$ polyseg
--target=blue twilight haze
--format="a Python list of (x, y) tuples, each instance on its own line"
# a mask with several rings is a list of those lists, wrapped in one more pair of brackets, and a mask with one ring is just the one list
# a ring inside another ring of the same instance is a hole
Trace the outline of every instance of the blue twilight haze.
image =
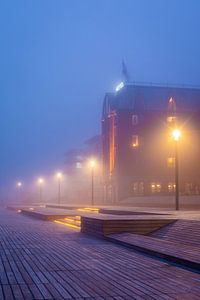
[(0, 104), (1, 123), (0, 130), (1, 147), (0, 168), (0, 187), (12, 185), (17, 179), (26, 178), (30, 179), (45, 172), (50, 172), (62, 166), (64, 159), (64, 154), (68, 149), (79, 146), (88, 138), (100, 132), (100, 121), (102, 103), (105, 91), (113, 91), (115, 87), (121, 80), (121, 62), (125, 61), (132, 80), (143, 82), (183, 83), (200, 85), (200, 62), (199, 58), (200, 48), (200, 0), (78, 0), (74, 1), (66, 0), (36, 0), (32, 1), (20, 0), (2, 0), (0, 4)]

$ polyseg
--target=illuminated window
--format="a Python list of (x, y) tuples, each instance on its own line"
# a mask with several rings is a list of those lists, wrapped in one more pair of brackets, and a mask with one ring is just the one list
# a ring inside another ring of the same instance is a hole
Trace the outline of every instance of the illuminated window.
[(170, 123), (171, 123), (175, 122), (176, 118), (175, 116), (168, 116), (167, 118), (167, 122)]
[(174, 157), (171, 157), (167, 158), (167, 166), (170, 168), (174, 168), (175, 166), (175, 158)]
[(133, 148), (137, 148), (139, 145), (139, 137), (137, 135), (133, 135), (132, 138), (132, 146)]
[(124, 87), (124, 83), (122, 82), (120, 82), (116, 87), (115, 89), (116, 91), (117, 92), (123, 88)]
[(154, 193), (160, 193), (161, 191), (161, 184), (159, 183), (152, 182), (151, 185), (151, 192)]
[(132, 125), (134, 126), (138, 124), (138, 116), (136, 115), (132, 115)]
[(168, 192), (171, 193), (175, 191), (176, 185), (174, 183), (170, 182), (169, 184), (168, 182)]

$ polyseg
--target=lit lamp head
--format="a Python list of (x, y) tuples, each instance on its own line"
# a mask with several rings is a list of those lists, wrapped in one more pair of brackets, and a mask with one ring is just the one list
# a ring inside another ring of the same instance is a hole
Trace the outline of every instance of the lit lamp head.
[(95, 160), (91, 160), (90, 163), (90, 167), (93, 169), (94, 168), (96, 164)]
[(43, 178), (39, 178), (38, 180), (38, 184), (42, 185), (44, 183), (44, 179)]
[(20, 188), (22, 187), (22, 182), (17, 182), (17, 187)]
[(179, 141), (179, 140), (181, 136), (181, 131), (178, 129), (174, 129), (172, 132), (172, 136), (174, 140), (175, 141)]
[(56, 177), (58, 178), (56, 179), (61, 179), (63, 175), (61, 172), (57, 172)]

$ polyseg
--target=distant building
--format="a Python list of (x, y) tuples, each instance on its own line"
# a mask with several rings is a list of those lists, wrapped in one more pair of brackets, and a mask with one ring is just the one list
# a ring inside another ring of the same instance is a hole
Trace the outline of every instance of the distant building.
[(68, 173), (72, 173), (78, 169), (82, 169), (89, 159), (93, 158), (99, 161), (103, 160), (102, 159), (102, 150), (101, 135), (96, 135), (85, 141), (82, 147), (76, 149), (72, 149), (68, 150), (65, 154), (65, 165)]
[(63, 202), (68, 203), (90, 204), (91, 200), (91, 170), (89, 162), (93, 158), (96, 162), (96, 166), (94, 172), (94, 200), (95, 204), (100, 204), (102, 201), (102, 173), (101, 166), (102, 156), (102, 152), (101, 135), (97, 135), (85, 141), (83, 146), (77, 149), (72, 149), (65, 153), (65, 171), (67, 178), (67, 185)]
[(102, 125), (103, 161), (103, 171), (104, 199), (108, 202), (117, 202), (128, 197), (148, 195), (168, 195), (174, 193), (175, 188), (174, 171), (175, 146), (171, 136), (172, 129), (177, 126), (181, 129), (182, 133), (181, 139), (179, 143), (180, 161), (180, 192), (183, 194), (200, 194), (200, 89), (193, 88), (152, 85), (120, 84), (115, 93), (107, 93), (103, 102)]

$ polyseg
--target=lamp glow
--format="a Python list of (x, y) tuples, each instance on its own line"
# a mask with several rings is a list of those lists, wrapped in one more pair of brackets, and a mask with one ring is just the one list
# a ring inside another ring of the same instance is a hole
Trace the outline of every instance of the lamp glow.
[(44, 179), (43, 178), (39, 178), (38, 181), (38, 182), (40, 185), (44, 183)]
[(94, 168), (96, 164), (95, 160), (91, 160), (90, 163), (90, 167), (93, 168)]
[(179, 140), (181, 136), (181, 131), (178, 129), (174, 129), (172, 133), (172, 136), (175, 141), (179, 141)]
[(61, 179), (63, 175), (61, 172), (58, 172), (56, 175), (57, 179)]

